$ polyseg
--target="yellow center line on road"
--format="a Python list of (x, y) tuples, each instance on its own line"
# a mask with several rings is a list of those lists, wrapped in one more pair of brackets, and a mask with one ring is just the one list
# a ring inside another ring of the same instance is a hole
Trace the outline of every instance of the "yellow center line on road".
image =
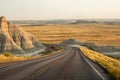
[(34, 80), (40, 75), (47, 70), (48, 70), (49, 67), (45, 67), (43, 68), (35, 74), (30, 77), (28, 77), (30, 78), (26, 80)]
[[(62, 57), (51, 62), (42, 67), (39, 71), (36, 72), (32, 75), (25, 79), (26, 80), (36, 80), (37, 77), (38, 79), (38, 75), (39, 76), (46, 71), (53, 65), (56, 63), (61, 61), (65, 56), (66, 55), (62, 56)], [(71, 52), (70, 50), (68, 53)]]
[(40, 75), (46, 71), (54, 64), (60, 61), (63, 57), (61, 57), (61, 58), (56, 60), (52, 62), (47, 64), (48, 65), (43, 66), (43, 68), (42, 68), (38, 71), (26, 79), (24, 80), (34, 80)]
[(30, 76), (26, 79), (24, 80), (34, 80), (43, 73), (47, 70), (53, 65), (63, 59), (65, 56), (62, 57), (51, 62), (42, 67), (39, 71), (35, 72), (34, 74)]

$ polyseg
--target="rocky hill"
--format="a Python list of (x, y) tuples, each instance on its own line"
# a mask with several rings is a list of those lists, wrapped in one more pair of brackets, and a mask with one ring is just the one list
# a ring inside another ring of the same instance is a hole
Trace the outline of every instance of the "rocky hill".
[(62, 42), (61, 45), (79, 45), (83, 44), (83, 43), (76, 39), (72, 38), (68, 39), (67, 39)]
[(20, 29), (20, 26), (12, 24), (13, 23), (8, 22), (4, 16), (3, 15), (0, 19), (0, 53), (7, 52), (11, 52), (15, 54), (22, 53), (31, 53), (31, 52), (35, 53), (38, 52), (36, 53), (40, 52), (40, 51), (45, 49), (45, 46), (40, 43), (34, 36), (29, 33), (25, 32), (21, 27)]

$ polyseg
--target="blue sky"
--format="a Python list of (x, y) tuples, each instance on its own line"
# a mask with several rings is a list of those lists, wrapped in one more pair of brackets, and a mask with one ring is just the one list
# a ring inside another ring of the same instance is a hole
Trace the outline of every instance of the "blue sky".
[(120, 0), (0, 0), (0, 16), (5, 16), (9, 19), (19, 19), (17, 20), (26, 19), (24, 20), (32, 19), (36, 20), (53, 19), (104, 19), (109, 18), (107, 19), (114, 18), (120, 18)]

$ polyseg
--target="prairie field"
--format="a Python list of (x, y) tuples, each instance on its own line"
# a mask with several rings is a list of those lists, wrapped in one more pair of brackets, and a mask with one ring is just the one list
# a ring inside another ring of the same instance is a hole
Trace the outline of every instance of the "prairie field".
[(96, 45), (100, 45), (107, 46), (105, 45), (112, 46), (116, 46), (120, 48), (120, 26), (119, 24), (115, 25), (109, 25), (100, 23), (92, 24), (88, 23), (90, 24), (76, 24), (60, 25), (51, 25), (35, 26), (26, 26), (22, 27), (25, 31), (29, 32), (36, 36), (41, 42), (48, 43), (58, 43), (66, 39), (71, 38), (75, 38), (81, 41), (82, 42), (90, 42), (98, 44)]
[(41, 55), (29, 56), (22, 56), (24, 55), (15, 56), (11, 53), (7, 52), (3, 54), (0, 54), (0, 64), (3, 63), (8, 62), (19, 61), (32, 59), (39, 58), (47, 57), (52, 55), (57, 54), (63, 50), (62, 48), (57, 48), (59, 49), (55, 48), (57, 49), (53, 51), (48, 51)]

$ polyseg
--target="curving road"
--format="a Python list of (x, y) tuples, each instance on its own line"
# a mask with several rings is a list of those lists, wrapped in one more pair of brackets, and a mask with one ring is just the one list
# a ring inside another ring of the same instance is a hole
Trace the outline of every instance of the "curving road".
[(96, 64), (84, 56), (78, 48), (70, 47), (68, 47), (63, 51), (58, 54), (53, 55), (45, 58), (31, 59), (33, 60), (22, 61), (11, 63), (1, 64), (0, 67), (0, 80), (110, 80), (110, 78), (108, 76), (101, 67)]

